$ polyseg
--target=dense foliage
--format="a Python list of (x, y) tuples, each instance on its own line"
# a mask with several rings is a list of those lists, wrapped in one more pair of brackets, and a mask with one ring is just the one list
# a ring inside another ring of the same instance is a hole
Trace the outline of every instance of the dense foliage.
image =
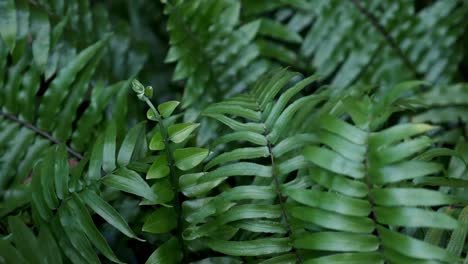
[(171, 0), (157, 1), (23, 0), (0, 0), (0, 263), (66, 263), (231, 264), (244, 263), (281, 264), (304, 263), (468, 263), (468, 122), (468, 1), (458, 0), (278, 0)]

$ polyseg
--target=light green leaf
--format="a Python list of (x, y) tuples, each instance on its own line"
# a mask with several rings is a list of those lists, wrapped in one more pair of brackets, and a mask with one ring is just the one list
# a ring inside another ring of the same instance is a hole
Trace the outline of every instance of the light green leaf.
[(116, 126), (114, 122), (111, 122), (108, 126), (105, 132), (103, 150), (103, 170), (108, 173), (112, 172), (116, 167), (115, 161), (116, 149)]
[(268, 254), (287, 252), (291, 249), (291, 245), (289, 245), (289, 239), (285, 238), (268, 238), (266, 239), (259, 239), (247, 241), (228, 241), (213, 239), (208, 239), (204, 240), (204, 243), (213, 250), (225, 254), (235, 256), (258, 256)]
[(123, 263), (117, 258), (105, 239), (99, 230), (95, 225), (87, 209), (77, 194), (73, 194), (73, 198), (69, 200), (65, 206), (72, 212), (75, 217), (81, 228), (89, 239), (100, 252), (110, 260), (116, 263)]
[(143, 133), (144, 124), (145, 123), (141, 122), (129, 130), (123, 141), (119, 151), (118, 154), (117, 162), (119, 166), (126, 166), (129, 164), (133, 154), (136, 145), (139, 138), (144, 132)]
[(239, 148), (232, 151), (223, 153), (219, 155), (214, 158), (206, 165), (206, 169), (209, 169), (216, 165), (227, 162), (232, 161), (250, 159), (258, 158), (263, 157), (267, 157), (270, 155), (268, 147), (264, 146), (266, 147), (244, 148)]
[(291, 198), (298, 202), (308, 206), (315, 207), (334, 212), (346, 215), (353, 216), (368, 216), (371, 211), (371, 207), (370, 203), (366, 200), (358, 199), (332, 192), (324, 192), (316, 190), (308, 190), (292, 189), (288, 189), (287, 192), (290, 198)]
[(367, 141), (367, 133), (364, 131), (351, 125), (340, 119), (333, 116), (326, 115), (321, 117), (319, 121), (319, 126), (323, 129), (336, 134), (354, 143), (362, 145)]
[(181, 102), (175, 101), (168, 101), (159, 105), (157, 108), (160, 113), (162, 117), (167, 118), (169, 117), (180, 103)]
[(376, 189), (372, 190), (372, 196), (374, 200), (375, 204), (385, 206), (438, 206), (442, 205), (455, 203), (456, 199), (453, 197), (443, 193), (439, 191), (430, 190), (418, 188), (386, 188), (382, 189)]
[(342, 194), (353, 197), (365, 197), (368, 193), (368, 188), (366, 184), (362, 182), (350, 179), (341, 175), (335, 174), (331, 172), (324, 170), (320, 168), (311, 168), (309, 173), (312, 180), (316, 182), (320, 185), (332, 190), (336, 191)]
[(379, 223), (386, 224), (394, 226), (415, 227), (427, 227), (447, 229), (454, 229), (458, 227), (458, 221), (445, 214), (436, 212), (426, 209), (415, 208), (381, 207), (375, 207), (374, 212), (376, 216)]
[(16, 40), (17, 22), (15, 4), (15, 0), (2, 0), (0, 3), (0, 34), (9, 50), (11, 54), (15, 48)]
[(104, 146), (104, 135), (101, 134), (94, 143), (92, 150), (88, 168), (88, 172), (87, 177), (91, 180), (97, 180), (101, 178), (102, 170), (101, 168), (103, 164)]
[(228, 143), (234, 141), (245, 141), (250, 142), (257, 145), (266, 146), (268, 143), (266, 137), (258, 133), (247, 131), (240, 131), (238, 132), (234, 132), (226, 134), (214, 140), (212, 144), (215, 146), (218, 145)]
[(160, 132), (156, 132), (152, 137), (150, 142), (149, 149), (152, 150), (162, 150), (165, 148), (165, 144), (161, 134)]
[(238, 104), (235, 103), (223, 102), (222, 103), (218, 103), (212, 104), (206, 108), (203, 112), (203, 114), (207, 115), (212, 114), (228, 114), (230, 115), (242, 117), (249, 120), (254, 121), (260, 121), (261, 119), (261, 113), (238, 105)]
[(136, 236), (123, 217), (109, 204), (93, 192), (88, 190), (86, 190), (79, 194), (83, 200), (93, 211), (99, 215), (111, 225), (127, 236), (141, 241), (145, 241)]
[(157, 198), (153, 191), (138, 173), (125, 168), (121, 168), (114, 173), (116, 174), (109, 174), (103, 178), (103, 183), (107, 186), (129, 193), (145, 198), (151, 201), (155, 201)]
[(204, 115), (213, 118), (226, 125), (235, 131), (244, 131), (251, 132), (259, 134), (263, 134), (265, 132), (265, 128), (263, 124), (251, 122), (245, 123), (240, 122), (233, 119), (225, 116), (226, 115), (214, 114), (206, 114)]
[(302, 41), (302, 37), (299, 34), (280, 23), (275, 20), (269, 19), (262, 19), (259, 31), (259, 34), (265, 35), (271, 37), (282, 40), (294, 43), (299, 43)]
[(166, 156), (160, 155), (158, 155), (149, 170), (146, 176), (146, 179), (157, 179), (166, 177), (170, 172), (170, 168), (169, 168)]
[(344, 253), (340, 254), (334, 254), (327, 256), (316, 258), (306, 260), (303, 264), (384, 264), (385, 262), (383, 256), (379, 253)]
[(42, 194), (43, 190), (41, 184), (41, 174), (40, 169), (41, 171), (40, 165), (41, 163), (34, 165), (33, 172), (32, 176), (33, 175), (31, 184), (32, 190), (32, 204), (34, 209), (36, 209), (40, 216), (43, 220), (47, 220), (51, 217), (52, 213), (52, 212), (48, 207), (46, 202)]
[(65, 206), (58, 211), (58, 215), (59, 219), (64, 231), (70, 242), (80, 255), (90, 263), (95, 264), (101, 263), (92, 246), (90, 242), (83, 231), (79, 227), (77, 220), (72, 212), (69, 207)]
[(184, 171), (188, 170), (193, 168), (199, 164), (207, 157), (209, 152), (208, 149), (191, 147), (191, 148), (176, 149), (173, 154), (174, 156), (175, 161), (175, 165), (180, 169)]
[(324, 210), (313, 208), (301, 206), (297, 206), (290, 209), (291, 214), (298, 219), (315, 224), (322, 227), (334, 230), (351, 232), (360, 233), (372, 233), (374, 229), (374, 224), (372, 220), (366, 217), (360, 217), (343, 215), (334, 213)]
[(39, 233), (38, 239), (39, 245), (40, 246), (43, 253), (42, 254), (47, 256), (47, 260), (46, 263), (52, 263), (61, 264), (63, 263), (61, 251), (48, 227), (44, 226), (41, 226)]
[(19, 218), (15, 216), (9, 216), (8, 219), (8, 223), (10, 228), (13, 235), (13, 240), (20, 253), (26, 258), (29, 263), (36, 264), (46, 264), (41, 261), (42, 260), (40, 252), (40, 248), (38, 242), (36, 238), (33, 234)]
[(47, 61), (49, 53), (50, 45), (50, 25), (47, 13), (43, 10), (36, 8), (31, 8), (31, 30), (33, 33), (32, 47), (33, 55), (36, 64), (41, 71), (44, 71)]
[(407, 138), (424, 133), (437, 128), (433, 126), (425, 124), (416, 124), (408, 123), (406, 124), (396, 125), (378, 132), (371, 134), (369, 141), (370, 145), (377, 146), (382, 146), (389, 145), (393, 143), (401, 140)]
[(275, 157), (280, 157), (290, 151), (297, 149), (302, 148), (307, 145), (317, 143), (319, 142), (319, 138), (315, 135), (311, 134), (297, 134), (283, 140), (278, 143), (273, 147), (272, 152)]
[(382, 184), (393, 183), (398, 182), (403, 180), (412, 179), (429, 175), (436, 173), (442, 170), (441, 164), (433, 162), (428, 162), (418, 161), (412, 160), (414, 161), (407, 161), (399, 163), (395, 165), (390, 165), (375, 169), (375, 171), (371, 171), (373, 177), (370, 179), (376, 184)]
[(59, 206), (59, 202), (55, 192), (55, 178), (54, 174), (55, 170), (54, 165), (54, 155), (53, 148), (51, 148), (46, 151), (44, 159), (40, 166), (41, 171), (40, 176), (41, 185), (42, 189), (42, 195), (47, 205), (51, 210), (55, 209)]
[(378, 162), (383, 165), (389, 164), (401, 161), (429, 147), (432, 141), (429, 137), (421, 137), (416, 139), (402, 142), (396, 145), (378, 149), (376, 155)]
[(169, 126), (168, 131), (169, 136), (170, 140), (174, 142), (175, 143), (180, 143), (186, 140), (190, 135), (199, 125), (200, 124), (188, 123), (182, 123), (180, 124), (176, 124)]
[(160, 234), (169, 232), (177, 227), (177, 216), (173, 208), (160, 207), (154, 211), (151, 215), (146, 218), (142, 229), (143, 231), (156, 234)]
[(58, 146), (55, 150), (55, 154), (54, 161), (55, 159), (54, 170), (55, 184), (57, 197), (60, 199), (64, 199), (68, 192), (69, 169), (66, 150), (64, 146)]
[(459, 259), (454, 255), (447, 251), (443, 249), (438, 247), (410, 237), (398, 233), (379, 226), (378, 228), (381, 239), (384, 246), (394, 250), (404, 255), (415, 258), (424, 259), (432, 259), (445, 261), (451, 263), (456, 263)]
[(371, 252), (377, 250), (379, 246), (379, 242), (378, 238), (372, 235), (362, 234), (358, 234), (342, 232), (319, 232), (315, 233), (304, 234), (299, 237), (295, 239), (294, 244), (296, 248), (329, 251), (335, 251), (344, 252), (348, 251), (365, 252)]
[(447, 250), (459, 256), (461, 255), (464, 247), (467, 234), (468, 230), (468, 207), (465, 207), (460, 213), (458, 220), (459, 220), (460, 224), (460, 225), (457, 229), (453, 231), (450, 237), (449, 241), (447, 245)]
[(0, 240), (0, 252), (2, 252), (2, 256), (0, 256), (4, 259), (5, 263), (25, 264), (29, 263), (31, 262), (26, 262), (26, 261), (21, 255), (11, 244), (4, 240)]
[(270, 166), (260, 165), (255, 163), (247, 162), (240, 162), (231, 164), (220, 167), (206, 174), (200, 179), (199, 183), (207, 182), (221, 178), (232, 176), (250, 176), (267, 177), (271, 177), (272, 173), (272, 169)]
[(178, 264), (182, 258), (182, 253), (176, 238), (172, 237), (171, 239), (166, 242), (153, 252), (145, 263), (146, 264)]
[(339, 174), (347, 175), (357, 179), (362, 179), (365, 175), (365, 170), (364, 166), (360, 163), (354, 162), (349, 160), (335, 152), (328, 149), (314, 146), (311, 146), (304, 149), (304, 155), (307, 160), (311, 161), (318, 166)]
[(147, 119), (154, 121), (159, 121), (157, 117), (157, 116), (152, 109), (148, 109), (146, 115)]

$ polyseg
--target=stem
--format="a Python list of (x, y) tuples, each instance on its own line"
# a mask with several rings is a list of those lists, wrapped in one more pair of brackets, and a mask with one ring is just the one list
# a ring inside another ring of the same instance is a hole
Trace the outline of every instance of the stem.
[[(369, 171), (369, 145), (367, 142), (366, 147), (366, 149), (364, 165), (365, 169), (365, 183), (367, 187), (368, 191), (368, 200), (370, 204), (371, 208), (370, 218), (374, 223), (376, 230), (375, 228), (375, 233), (377, 238), (379, 242), (379, 245), (378, 250), (382, 252), (383, 252), (381, 236), (379, 231), (377, 227), (378, 223), (374, 208), (375, 206), (375, 200), (372, 193), (373, 186), (370, 178)], [(369, 139), (370, 131), (367, 131), (367, 140)]]
[(154, 113), (158, 122), (159, 122), (160, 132), (164, 141), (167, 160), (170, 170), (170, 180), (173, 191), (175, 195), (174, 201), (174, 205), (177, 216), (177, 236), (183, 255), (182, 263), (184, 263), (186, 252), (182, 235), (182, 217), (181, 198), (179, 188), (179, 182), (175, 166), (174, 159), (172, 155), (172, 150), (168, 135), (167, 130), (163, 123), (162, 117), (149, 99), (145, 95), (144, 100), (145, 102), (150, 108)]
[(371, 23), (377, 30), (377, 31), (381, 33), (390, 46), (397, 54), (403, 62), (408, 69), (411, 70), (415, 77), (420, 78), (424, 77), (416, 70), (416, 68), (413, 64), (401, 49), (395, 40), (385, 28), (371, 12), (362, 4), (360, 0), (350, 0), (358, 10), (368, 18)]
[(3, 112), (4, 111), (0, 111), (0, 116), (6, 118), (19, 124), (27, 128), (45, 138), (51, 142), (58, 145), (62, 145), (66, 147), (67, 152), (68, 152), (73, 156), (80, 160), (82, 160), (84, 157), (76, 150), (62, 142), (58, 139), (52, 136), (52, 135), (28, 122), (20, 119), (16, 116), (12, 114)]
[[(286, 211), (285, 201), (283, 199), (285, 198), (282, 193), (281, 190), (281, 184), (277, 176), (275, 159), (272, 150), (272, 145), (269, 140), (268, 143), (268, 149), (271, 160), (272, 166), (272, 176), (274, 183), (275, 187), (275, 191), (277, 195), (279, 203), (281, 210), (282, 217), (285, 221), (286, 223), (287, 233), (288, 237), (293, 237), (293, 230), (289, 221)], [(303, 261), (301, 257), (293, 245), (292, 249), (292, 253), (295, 255), (296, 259), (296, 263), (303, 263)]]

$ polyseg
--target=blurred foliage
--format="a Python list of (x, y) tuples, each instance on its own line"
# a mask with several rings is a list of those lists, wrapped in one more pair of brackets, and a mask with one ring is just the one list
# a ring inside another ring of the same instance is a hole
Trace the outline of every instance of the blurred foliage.
[(468, 125), (468, 2), (464, 0), (163, 0), (159, 1), (137, 0), (0, 0), (0, 263), (223, 263), (468, 263), (467, 247)]

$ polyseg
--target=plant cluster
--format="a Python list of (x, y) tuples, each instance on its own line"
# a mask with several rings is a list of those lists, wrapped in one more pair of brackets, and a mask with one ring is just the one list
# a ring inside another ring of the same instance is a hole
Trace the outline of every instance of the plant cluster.
[(225, 264), (258, 263), (264, 264), (379, 263), (468, 263), (468, 127), (467, 24), (468, 6), (466, 1), (298, 0), (171, 0), (153, 1), (25, 0), (0, 0), (0, 263), (72, 263)]

